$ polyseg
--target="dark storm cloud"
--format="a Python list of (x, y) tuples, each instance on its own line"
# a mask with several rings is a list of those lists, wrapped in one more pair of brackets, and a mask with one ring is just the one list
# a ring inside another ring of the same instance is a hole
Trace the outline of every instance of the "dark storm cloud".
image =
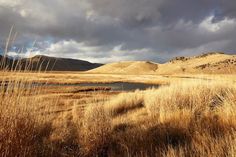
[(201, 53), (200, 51), (225, 51), (235, 53), (236, 35), (235, 31), (236, 25), (236, 3), (232, 0), (133, 0), (39, 0), (16, 0), (12, 2), (8, 0), (0, 0), (0, 37), (1, 47), (4, 48), (4, 42), (13, 24), (19, 35), (16, 45), (30, 45), (35, 40), (37, 40), (37, 54), (44, 54), (80, 58), (105, 62), (109, 62), (114, 60), (114, 58), (118, 59), (163, 60), (179, 55), (191, 55)]
[(219, 7), (217, 14), (218, 12), (218, 16), (223, 18), (227, 16), (228, 17), (235, 18), (236, 16), (236, 8), (235, 10), (236, 6), (236, 1), (232, 0), (219, 0), (220, 2), (219, 1), (219, 5), (218, 9)]
[(105, 0), (89, 0), (93, 9), (98, 12), (105, 16), (111, 16), (115, 18), (119, 18), (125, 24), (129, 24), (132, 26), (137, 27), (143, 24), (154, 24), (158, 23), (167, 25), (176, 23), (178, 20), (182, 19), (186, 21), (200, 22), (202, 19), (214, 11), (218, 5), (216, 4), (217, 0), (174, 0), (176, 1), (170, 0), (119, 0), (115, 1)]

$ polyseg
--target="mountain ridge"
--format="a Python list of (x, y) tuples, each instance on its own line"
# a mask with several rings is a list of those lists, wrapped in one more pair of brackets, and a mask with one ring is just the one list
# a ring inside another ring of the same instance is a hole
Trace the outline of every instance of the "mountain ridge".
[(0, 58), (2, 62), (6, 63), (6, 65), (2, 65), (2, 68), (22, 70), (27, 70), (36, 71), (40, 70), (45, 71), (85, 71), (93, 69), (103, 65), (104, 64), (97, 63), (93, 63), (86, 61), (77, 59), (65, 58), (60, 58), (42, 55), (37, 55), (30, 58), (19, 58), (15, 59), (7, 57), (5, 57), (4, 62), (3, 60), (3, 56), (0, 56)]

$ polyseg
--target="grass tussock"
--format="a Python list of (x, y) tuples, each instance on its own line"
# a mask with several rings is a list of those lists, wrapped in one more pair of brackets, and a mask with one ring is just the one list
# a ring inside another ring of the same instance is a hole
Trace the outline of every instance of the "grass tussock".
[[(192, 82), (185, 82), (187, 83), (175, 84), (167, 87), (163, 87), (158, 90), (150, 90), (146, 92), (145, 99), (145, 105), (149, 112), (149, 114), (157, 116), (158, 115), (160, 120), (169, 114), (173, 115), (173, 112), (183, 110), (188, 110), (193, 111), (197, 115), (205, 111), (212, 111), (218, 109), (223, 105), (225, 106), (220, 109), (228, 109), (233, 110), (235, 106), (231, 104), (234, 103), (235, 98), (234, 96), (236, 93), (235, 89), (236, 87), (226, 83), (219, 83), (214, 82), (209, 83), (199, 82), (200, 83)], [(230, 104), (232, 106), (225, 107)]]
[(138, 91), (136, 91), (132, 93), (122, 93), (117, 96), (109, 101), (104, 105), (106, 111), (110, 113), (113, 116), (119, 115), (120, 114), (125, 113), (130, 110), (137, 108), (140, 108), (144, 106), (143, 100), (143, 96), (144, 96), (143, 92), (136, 90)]
[(80, 138), (82, 149), (82, 154), (89, 157), (92, 156), (105, 156), (107, 153), (111, 139), (111, 119), (108, 115), (104, 110), (104, 107), (100, 104), (96, 104), (98, 105), (92, 105), (88, 107), (87, 108), (84, 115), (82, 127), (80, 133)]

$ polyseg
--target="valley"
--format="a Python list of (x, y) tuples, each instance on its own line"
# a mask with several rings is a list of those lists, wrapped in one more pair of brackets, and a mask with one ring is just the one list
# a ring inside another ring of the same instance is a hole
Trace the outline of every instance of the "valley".
[[(141, 61), (111, 63), (88, 71), (53, 71), (17, 70), (1, 70), (0, 75), (1, 84), (0, 89), (0, 125), (2, 129), (0, 133), (0, 151), (6, 156), (16, 156), (24, 153), (29, 156), (40, 153), (44, 156), (109, 156), (113, 157), (126, 156), (180, 156), (190, 154), (203, 156), (233, 154), (236, 149), (235, 142), (236, 116), (235, 112), (236, 92), (236, 78), (234, 62), (227, 59), (235, 57), (218, 53), (196, 57), (175, 59), (163, 64)], [(181, 70), (184, 66), (186, 70)], [(3, 142), (9, 140), (13, 142)], [(210, 62), (213, 58), (215, 61)]]

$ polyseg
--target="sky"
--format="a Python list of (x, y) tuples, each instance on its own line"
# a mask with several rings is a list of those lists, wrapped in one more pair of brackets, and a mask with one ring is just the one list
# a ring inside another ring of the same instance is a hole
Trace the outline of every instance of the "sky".
[(92, 62), (105, 63), (127, 60), (148, 60), (158, 62), (164, 62), (176, 56), (191, 56), (213, 51), (225, 52), (231, 54), (236, 54), (236, 0), (0, 0), (0, 51), (4, 52), (10, 31), (11, 35), (8, 51), (8, 55), (13, 56), (30, 57), (34, 55), (47, 55), (51, 56), (87, 60)]

